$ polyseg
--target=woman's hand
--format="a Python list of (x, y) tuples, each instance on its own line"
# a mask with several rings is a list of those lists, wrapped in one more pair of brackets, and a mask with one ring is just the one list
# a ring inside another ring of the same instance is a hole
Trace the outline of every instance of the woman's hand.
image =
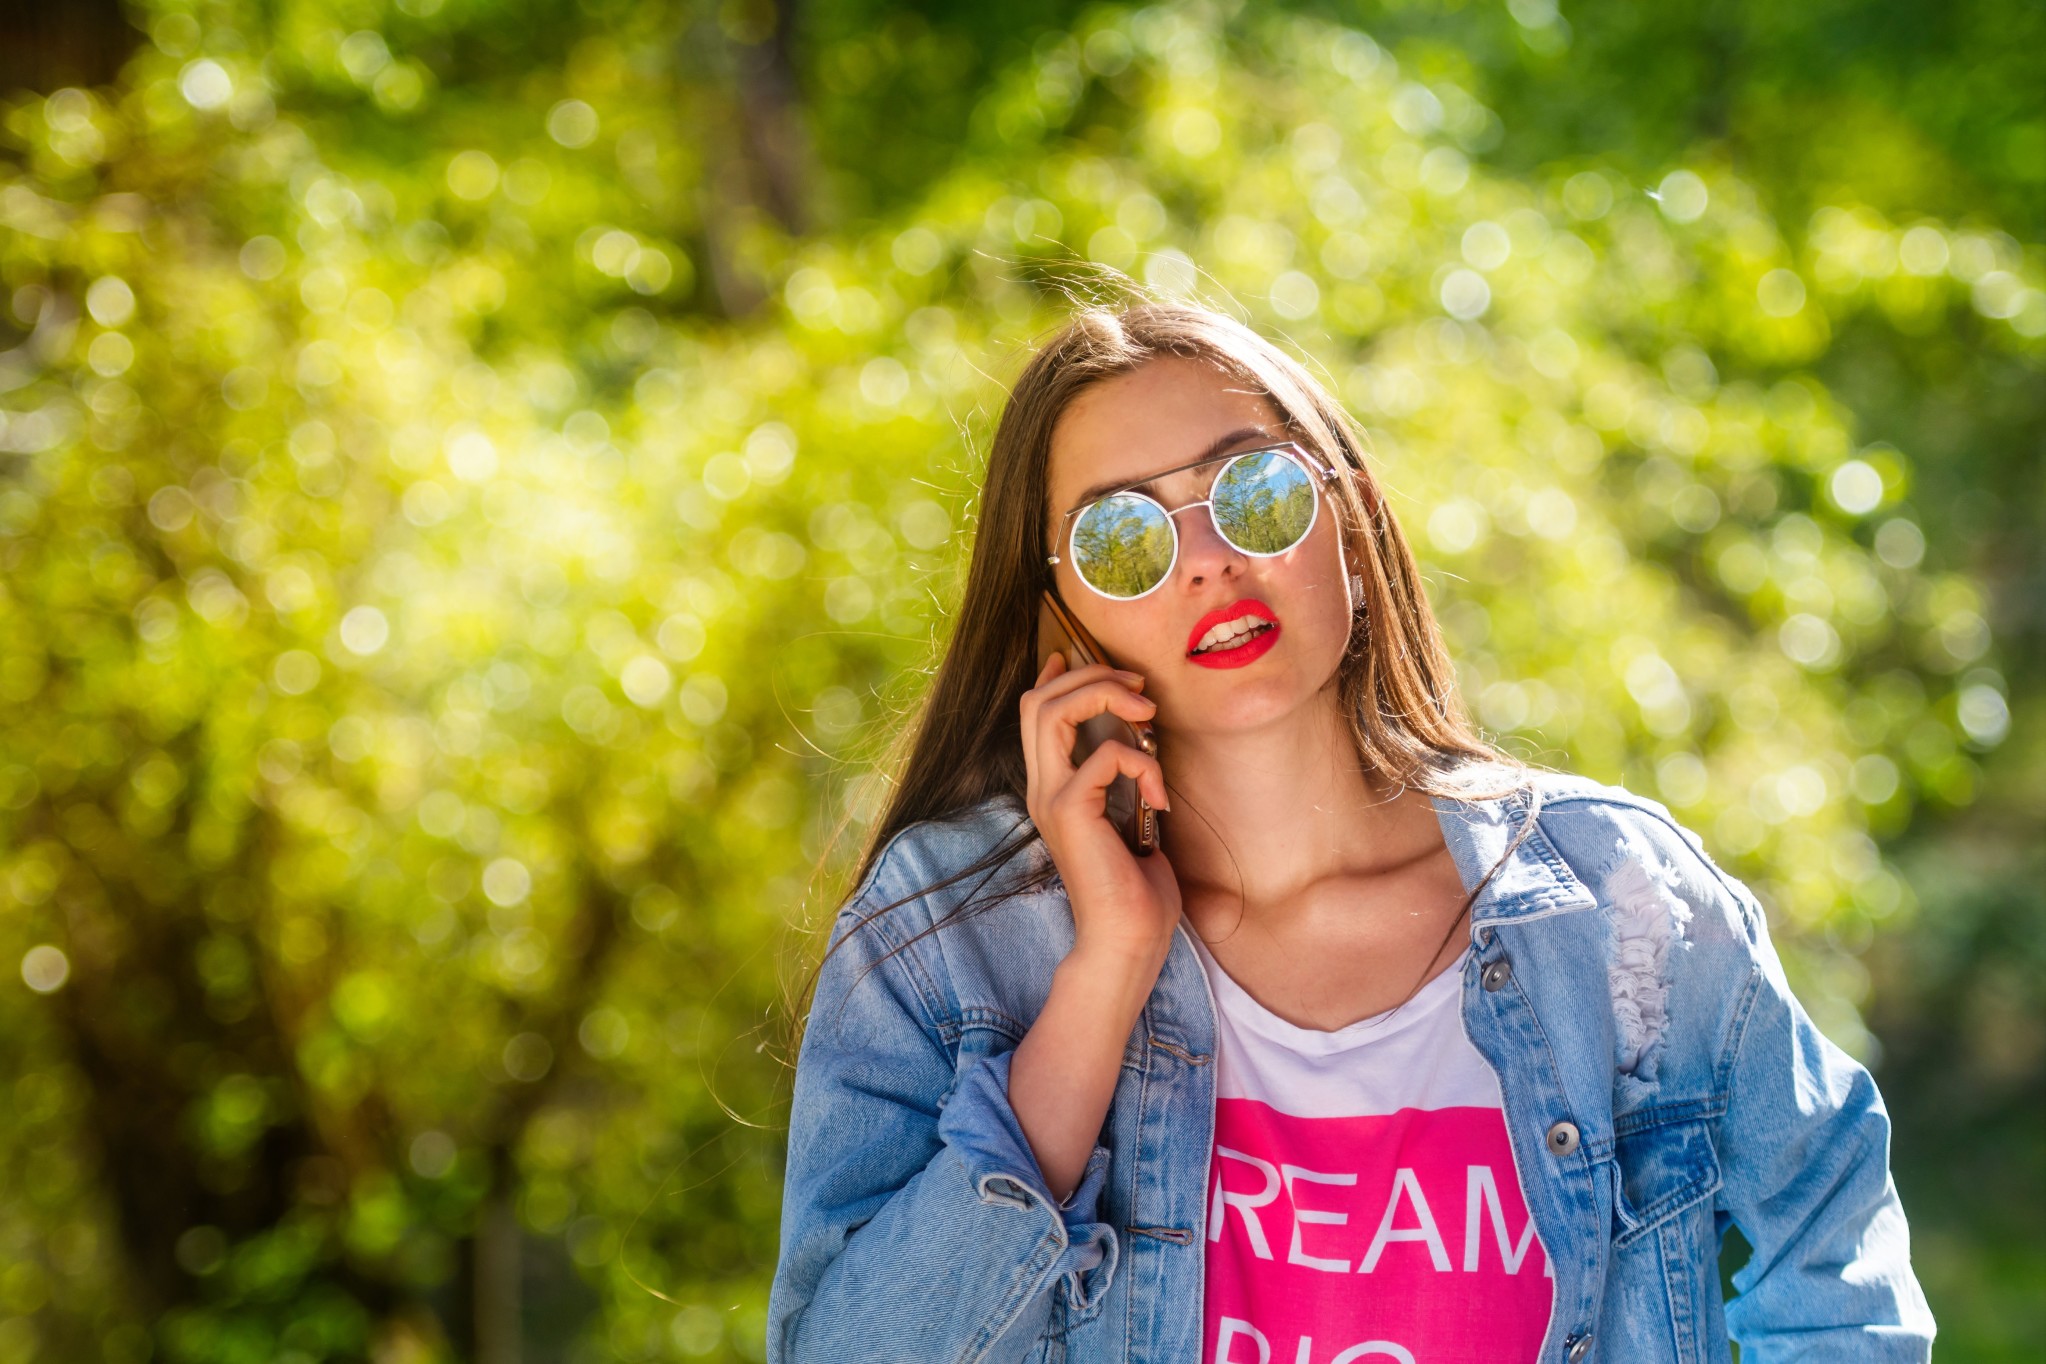
[(1077, 768), (1070, 759), (1081, 723), (1108, 711), (1136, 724), (1150, 721), (1156, 704), (1140, 694), (1143, 678), (1096, 663), (1068, 672), (1063, 656), (1056, 653), (1021, 700), (1021, 730), (1026, 766), (1028, 811), (1066, 886), (1076, 922), (1075, 957), (1160, 969), (1181, 911), (1177, 881), (1162, 851), (1136, 858), (1105, 814), (1108, 788), (1119, 775), (1134, 778), (1144, 799), (1161, 811), (1170, 807), (1158, 759), (1117, 741), (1104, 742)]

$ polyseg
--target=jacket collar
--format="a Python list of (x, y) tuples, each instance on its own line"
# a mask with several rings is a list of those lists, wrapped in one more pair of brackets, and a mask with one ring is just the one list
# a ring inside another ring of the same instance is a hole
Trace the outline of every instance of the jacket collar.
[[(1486, 924), (1529, 921), (1576, 910), (1597, 908), (1598, 900), (1563, 860), (1532, 811), (1533, 798), (1525, 788), (1502, 795), (1465, 797), (1437, 795), (1431, 797), (1447, 845), (1468, 894), (1505, 857), (1472, 905), (1471, 922), (1473, 937)], [(1524, 827), (1526, 836), (1513, 846)]]

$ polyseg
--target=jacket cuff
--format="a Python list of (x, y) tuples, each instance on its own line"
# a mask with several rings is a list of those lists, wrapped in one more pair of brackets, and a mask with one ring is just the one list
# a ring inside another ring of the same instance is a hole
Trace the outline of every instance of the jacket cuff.
[(955, 1150), (982, 1201), (1030, 1206), (1033, 1201), (1057, 1212), (1067, 1226), (1095, 1221), (1099, 1194), (1105, 1182), (1106, 1147), (1097, 1147), (1079, 1184), (1063, 1204), (1053, 1199), (1032, 1150), (1008, 1099), (1008, 1083), (1014, 1051), (980, 1057), (968, 1068), (942, 1103), (936, 1135)]
[(1036, 1159), (1008, 1100), (1008, 1083), (1014, 1050), (982, 1057), (965, 1072), (941, 1107), (937, 1136), (954, 1150), (983, 1202), (1006, 1202), (1025, 1209), (1037, 1204), (1058, 1214), (1064, 1245), (1049, 1273), (1063, 1281), (1070, 1308), (1083, 1309), (1096, 1304), (1112, 1279), (1120, 1251), (1112, 1228), (1099, 1220), (1099, 1207), (1107, 1176), (1111, 1150), (1097, 1143), (1079, 1182), (1063, 1203), (1053, 1200)]

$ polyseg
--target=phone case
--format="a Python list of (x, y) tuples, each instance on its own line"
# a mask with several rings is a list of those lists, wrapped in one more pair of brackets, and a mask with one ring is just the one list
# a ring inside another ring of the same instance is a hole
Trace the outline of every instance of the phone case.
[[(1042, 594), (1037, 631), (1037, 659), (1040, 672), (1054, 652), (1065, 653), (1069, 669), (1093, 663), (1112, 663), (1098, 644), (1053, 592), (1047, 590)], [(1120, 775), (1110, 785), (1106, 794), (1106, 815), (1135, 855), (1147, 856), (1158, 847), (1158, 812), (1141, 797), (1135, 779)], [(1158, 751), (1155, 735), (1149, 724), (1135, 724), (1107, 711), (1079, 725), (1072, 759), (1077, 766), (1104, 742), (1114, 739), (1153, 756)]]

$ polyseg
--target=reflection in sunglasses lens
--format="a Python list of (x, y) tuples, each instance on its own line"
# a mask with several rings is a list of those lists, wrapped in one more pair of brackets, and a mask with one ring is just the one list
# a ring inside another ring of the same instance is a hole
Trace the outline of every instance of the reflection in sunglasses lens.
[(1272, 555), (1290, 548), (1306, 535), (1312, 524), (1316, 508), (1313, 485), (1306, 471), (1294, 460), (1274, 451), (1236, 459), (1223, 470), (1212, 491), (1215, 521), (1223, 533), (1237, 548), (1251, 554)]
[(1075, 568), (1088, 585), (1107, 596), (1124, 599), (1142, 595), (1161, 583), (1173, 564), (1176, 536), (1170, 519), (1158, 505), (1140, 497), (1120, 493), (1097, 502), (1080, 517), (1074, 529), (1072, 544)]

